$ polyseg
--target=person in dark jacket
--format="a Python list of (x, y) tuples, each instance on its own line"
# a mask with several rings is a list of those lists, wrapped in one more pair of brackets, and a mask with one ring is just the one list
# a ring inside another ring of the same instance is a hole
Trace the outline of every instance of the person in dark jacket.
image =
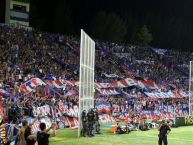
[(171, 130), (170, 128), (165, 121), (166, 120), (163, 120), (161, 125), (159, 129), (159, 131), (158, 138), (159, 136), (158, 144), (161, 145), (162, 145), (162, 141), (164, 144), (164, 145), (168, 145), (167, 136)]
[[(51, 136), (55, 136), (56, 134), (55, 128), (55, 124), (51, 124), (53, 125), (48, 129), (46, 129), (46, 124), (44, 123), (40, 123), (40, 126), (39, 127), (41, 131), (40, 130), (37, 134), (37, 139), (38, 145), (49, 145), (49, 137)], [(51, 134), (47, 133), (51, 130), (49, 129), (53, 129), (53, 133)]]
[(27, 128), (25, 130), (24, 136), (26, 141), (26, 145), (35, 145), (36, 141), (36, 136), (33, 135), (32, 132), (31, 126), (27, 126)]

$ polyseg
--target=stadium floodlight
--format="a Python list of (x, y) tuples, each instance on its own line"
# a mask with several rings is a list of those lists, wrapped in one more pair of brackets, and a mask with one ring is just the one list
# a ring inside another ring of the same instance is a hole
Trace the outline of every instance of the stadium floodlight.
[(81, 130), (82, 126), (81, 119), (81, 115), (83, 110), (86, 110), (87, 113), (90, 108), (94, 108), (94, 76), (95, 58), (95, 43), (81, 28), (81, 33), (80, 52), (80, 62), (79, 81), (79, 107), (78, 130), (78, 137), (80, 137)]

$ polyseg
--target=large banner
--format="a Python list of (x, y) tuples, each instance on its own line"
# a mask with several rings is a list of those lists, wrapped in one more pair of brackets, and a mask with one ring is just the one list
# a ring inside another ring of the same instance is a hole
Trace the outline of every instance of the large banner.
[(48, 85), (53, 88), (60, 89), (65, 89), (66, 85), (67, 84), (63, 81), (59, 80), (45, 80), (45, 83)]
[(97, 89), (100, 93), (101, 94), (106, 96), (113, 95), (117, 95), (121, 93), (119, 92), (114, 89)]
[[(55, 106), (51, 105), (46, 105), (39, 107), (33, 106), (33, 112), (34, 116), (41, 114), (41, 116), (45, 116), (39, 120), (39, 121), (34, 122), (36, 123), (32, 126), (33, 131), (36, 132), (39, 130), (39, 126), (38, 128), (40, 122), (45, 122), (48, 128), (51, 126), (51, 122), (53, 121), (58, 123), (58, 127), (59, 126), (62, 124), (63, 127), (59, 127), (59, 128), (68, 127), (73, 128), (77, 128), (78, 124), (78, 106), (76, 105), (71, 106), (64, 104), (66, 103), (60, 102), (59, 103), (59, 104)], [(30, 120), (29, 122), (31, 122)]]
[(30, 79), (24, 83), (20, 86), (20, 91), (24, 92), (25, 94), (29, 94), (31, 92), (39, 86), (45, 86), (46, 85), (41, 79), (37, 78), (32, 78)]
[[(48, 128), (50, 126), (52, 121), (56, 121), (58, 124), (59, 127), (59, 124), (63, 123), (65, 127), (76, 128), (78, 127), (78, 113), (79, 113), (77, 105), (69, 106), (62, 102), (60, 102), (57, 106), (46, 105), (39, 107), (37, 107), (33, 106), (33, 110), (34, 116), (38, 116), (36, 115), (40, 114), (43, 116), (40, 120), (36, 121), (32, 127), (32, 129), (34, 133), (38, 131), (39, 129), (39, 123), (41, 122), (45, 122)], [(104, 102), (102, 103), (96, 103), (96, 106), (95, 106), (98, 110), (100, 114), (99, 117), (99, 121), (103, 123), (111, 122), (114, 121), (114, 117), (110, 115), (111, 111), (111, 107), (109, 103)], [(122, 110), (123, 112), (125, 109), (125, 107), (123, 106), (113, 105), (112, 111), (115, 112)], [(33, 120), (33, 118), (27, 118), (28, 121), (30, 124)]]
[[(153, 89), (157, 89), (158, 87), (156, 83), (152, 81), (146, 80), (139, 80), (131, 78), (125, 78), (127, 79), (123, 79), (119, 81), (117, 81), (106, 83), (99, 83), (101, 82), (95, 83), (96, 87), (97, 88), (101, 89), (104, 88), (102, 89), (109, 88), (121, 88), (133, 86), (137, 86), (143, 88), (147, 87), (148, 88)], [(69, 85), (74, 86), (78, 84), (78, 81), (65, 81), (65, 83)]]
[(102, 88), (122, 88), (132, 86), (137, 86), (143, 88), (147, 87), (153, 89), (157, 89), (158, 87), (155, 82), (152, 81), (138, 80), (130, 78), (125, 78), (127, 79), (124, 79), (120, 81), (113, 82), (107, 83), (96, 83), (96, 87), (101, 89)]
[(96, 101), (95, 106), (100, 114), (107, 114), (111, 113), (111, 107), (110, 103), (106, 102), (97, 102)]
[(76, 105), (71, 106), (67, 105), (63, 104), (65, 103), (60, 102), (59, 105), (56, 106), (46, 105), (39, 107), (37, 107), (33, 106), (33, 112), (34, 116), (36, 116), (40, 114), (43, 116), (52, 116), (53, 118), (55, 117), (57, 118), (58, 116), (58, 118), (64, 115), (71, 117), (75, 117), (78, 118), (78, 106)]
[(184, 92), (180, 91), (176, 92), (170, 92), (172, 91), (168, 92), (150, 92), (152, 93), (148, 92), (144, 92), (148, 97), (157, 98), (177, 98), (188, 97), (188, 94)]
[[(157, 84), (155, 82), (146, 80), (138, 80), (131, 78), (128, 78), (118, 81), (106, 83), (95, 83), (96, 87), (96, 90), (102, 95), (108, 96), (113, 95), (117, 95), (122, 94), (128, 96), (130, 96), (131, 95), (123, 91), (117, 91), (116, 88), (123, 88), (127, 87), (134, 86), (142, 88), (146, 88), (144, 89), (150, 92), (145, 92), (143, 93), (149, 97), (156, 98), (178, 98), (187, 97), (189, 96), (188, 93), (182, 90), (175, 89), (174, 91), (163, 92), (159, 92), (157, 91), (159, 87), (163, 87), (161, 86), (157, 86)], [(27, 81), (23, 84), (20, 87), (20, 91), (24, 92), (26, 94), (30, 93), (33, 89), (35, 89), (39, 86), (44, 86), (46, 85), (52, 89), (61, 89), (65, 90), (67, 84), (71, 86), (72, 88), (63, 95), (66, 96), (73, 96), (78, 95), (78, 94), (77, 90), (73, 88), (73, 86), (78, 85), (78, 81), (71, 81), (51, 80), (45, 80), (45, 84), (41, 79), (37, 78), (31, 78), (31, 79)], [(0, 91), (0, 95), (8, 96), (11, 94), (4, 90), (1, 89)]]

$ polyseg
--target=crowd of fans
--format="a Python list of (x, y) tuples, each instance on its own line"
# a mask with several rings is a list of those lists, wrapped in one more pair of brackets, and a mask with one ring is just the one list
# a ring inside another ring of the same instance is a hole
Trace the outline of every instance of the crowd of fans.
[[(6, 120), (14, 123), (18, 120), (13, 120), (9, 114), (15, 108), (15, 114), (17, 111), (18, 118), (22, 118), (21, 112), (27, 110), (29, 115), (33, 117), (32, 106), (35, 105), (39, 106), (47, 104), (52, 104), (52, 97), (44, 97), (44, 88), (35, 91), (29, 95), (26, 95), (19, 91), (20, 85), (31, 77), (37, 77), (43, 80), (78, 80), (79, 76), (79, 56), (80, 52), (79, 47), (79, 39), (74, 37), (56, 34), (52, 34), (28, 28), (17, 28), (2, 24), (0, 26), (0, 47), (1, 51), (0, 56), (0, 88), (9, 92), (14, 95), (9, 98), (3, 98), (4, 112), (5, 116), (9, 116)], [(165, 53), (161, 53), (156, 49), (139, 47), (125, 44), (117, 44), (113, 43), (96, 41), (96, 49), (95, 82), (107, 82), (118, 81), (125, 78), (130, 77), (137, 79), (154, 81), (164, 90), (173, 90), (178, 89), (188, 92), (188, 78), (187, 74), (188, 70), (188, 63), (192, 58), (192, 54), (185, 52), (181, 52), (169, 50), (161, 50)], [(118, 89), (122, 91), (127, 92), (127, 96), (123, 94), (111, 96), (106, 96), (96, 93), (95, 102), (109, 102), (111, 107), (115, 104), (127, 104), (127, 111), (140, 114), (140, 112), (147, 113), (153, 112), (156, 113), (172, 113), (176, 116), (188, 115), (188, 98), (167, 98), (149, 98), (138, 88), (128, 88)], [(71, 105), (75, 104), (78, 105), (78, 101), (77, 97), (66, 97), (63, 91), (61, 98)], [(174, 110), (182, 110), (177, 112)]]

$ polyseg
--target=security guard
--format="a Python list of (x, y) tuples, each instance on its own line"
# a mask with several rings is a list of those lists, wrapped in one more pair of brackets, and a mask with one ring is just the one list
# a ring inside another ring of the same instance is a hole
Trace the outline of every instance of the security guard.
[(161, 145), (162, 145), (162, 141), (164, 144), (164, 145), (168, 145), (167, 136), (171, 130), (170, 128), (165, 121), (166, 120), (163, 120), (161, 125), (159, 129), (159, 133), (158, 138), (159, 136), (158, 144)]

